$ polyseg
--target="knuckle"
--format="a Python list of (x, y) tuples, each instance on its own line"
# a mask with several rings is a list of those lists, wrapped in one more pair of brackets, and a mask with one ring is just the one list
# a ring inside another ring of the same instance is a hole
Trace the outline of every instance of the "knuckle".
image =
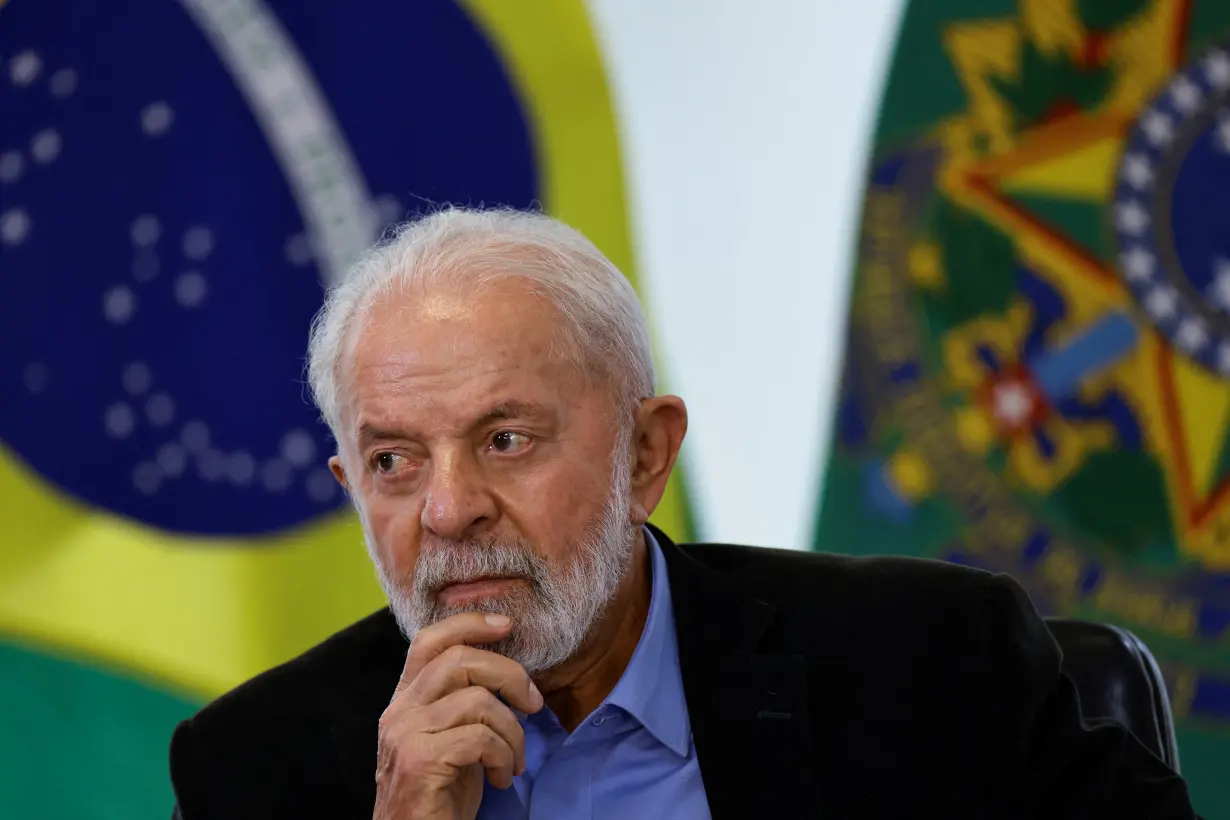
[(490, 741), (494, 736), (494, 732), (484, 724), (476, 723), (474, 724), (468, 724), (462, 728), (462, 739), (468, 744), (479, 746), (484, 745)]
[(379, 734), (383, 737), (388, 734), (398, 726), (401, 722), (401, 710), (394, 707), (391, 703), (382, 713), (379, 718), (377, 724)]
[(469, 647), (460, 644), (456, 644), (449, 647), (439, 654), (439, 660), (451, 666), (461, 666), (465, 663), (466, 659), (469, 654)]
[(408, 737), (382, 738), (378, 748), (377, 780), (392, 774), (402, 775), (412, 774), (422, 768), (425, 756), (421, 737), (413, 736)]
[(467, 710), (477, 714), (482, 714), (491, 710), (498, 702), (493, 694), (483, 686), (473, 685), (461, 690), (460, 697)]
[(440, 684), (447, 687), (446, 691), (455, 691), (465, 687), (468, 682), (468, 677), (464, 667), (461, 663), (456, 663), (446, 662), (442, 669), (434, 670)]
[(476, 740), (483, 748), (494, 753), (500, 757), (504, 757), (507, 750), (508, 746), (496, 732), (490, 727), (484, 724), (479, 726), (476, 732)]
[(419, 658), (430, 652), (433, 642), (434, 626), (428, 626), (420, 630), (411, 639), (409, 648), (407, 653), (408, 657)]
[(382, 718), (378, 725), (377, 740), (380, 748), (394, 751), (402, 747), (404, 736), (404, 728), (396, 721)]
[(490, 727), (484, 724), (477, 724), (473, 731), (473, 746), (489, 758), (501, 763), (512, 761), (514, 754), (510, 745), (495, 731)]
[(418, 674), (415, 678), (406, 681), (399, 695), (399, 699), (404, 706), (412, 708), (421, 704), (421, 693), (424, 687), (430, 679), (430, 674), (426, 669)]
[(408, 654), (413, 657), (426, 659), (438, 654), (445, 644), (450, 641), (450, 631), (446, 622), (440, 622), (420, 629), (411, 639)]
[(421, 732), (424, 715), (423, 709), (419, 707), (411, 708), (396, 708), (390, 707), (379, 718), (377, 724), (377, 732), (379, 743), (384, 744), (400, 745), (404, 740)]
[(424, 626), (416, 632), (411, 642), (421, 639), (425, 642), (429, 642), (448, 633), (449, 619), (444, 619)]

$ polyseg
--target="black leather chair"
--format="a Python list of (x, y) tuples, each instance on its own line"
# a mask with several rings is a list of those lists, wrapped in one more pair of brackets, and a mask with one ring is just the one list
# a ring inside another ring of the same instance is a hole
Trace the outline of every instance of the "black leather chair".
[(1080, 698), (1082, 711), (1087, 720), (1110, 718), (1124, 725), (1174, 771), (1179, 772), (1179, 757), (1168, 693), (1156, 660), (1142, 641), (1126, 629), (1101, 623), (1059, 618), (1048, 618), (1047, 623), (1063, 652), (1062, 670), (1074, 682)]

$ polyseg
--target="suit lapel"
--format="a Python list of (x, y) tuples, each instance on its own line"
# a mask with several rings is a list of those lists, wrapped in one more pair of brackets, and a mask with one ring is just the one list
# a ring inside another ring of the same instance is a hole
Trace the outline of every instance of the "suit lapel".
[(774, 608), (740, 591), (723, 576), (685, 553), (655, 528), (654, 533), (666, 557), (677, 632), (680, 666), (694, 741), (713, 818), (745, 817), (750, 812), (795, 803), (810, 811), (818, 804), (817, 774), (808, 711), (808, 684), (804, 657), (766, 652), (760, 646), (773, 621)]

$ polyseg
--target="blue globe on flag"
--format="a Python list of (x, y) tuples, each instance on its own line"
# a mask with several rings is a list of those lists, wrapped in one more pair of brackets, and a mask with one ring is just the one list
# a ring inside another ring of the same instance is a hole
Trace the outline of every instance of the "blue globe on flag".
[[(316, 4), (188, 1), (180, 3), (17, 2), (3, 10), (0, 140), (0, 386), (0, 440), (39, 476), (81, 502), (163, 530), (200, 535), (260, 535), (303, 524), (344, 502), (323, 461), (334, 450), (303, 385), (303, 350), (324, 283), (335, 276), (389, 224), (424, 206), (445, 202), (531, 205), (540, 195), (527, 125), (502, 65), (465, 13), (449, 0), (381, 5), (379, 26), (359, 13), (323, 14)], [(339, 58), (337, 43), (360, 36), (364, 46)]]

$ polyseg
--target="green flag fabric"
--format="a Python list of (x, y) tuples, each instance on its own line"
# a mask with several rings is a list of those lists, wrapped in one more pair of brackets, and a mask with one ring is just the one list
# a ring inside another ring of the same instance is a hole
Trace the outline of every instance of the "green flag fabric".
[(1178, 725), (1181, 765), (1198, 809), (1208, 818), (1230, 818), (1230, 232), (1230, 7), (1218, 0), (916, 0), (907, 6), (879, 113), (864, 199), (840, 404), (814, 546), (825, 551), (921, 555), (1009, 573), (1025, 584), (1041, 611), (1121, 624), (1145, 640), (1163, 667)]

